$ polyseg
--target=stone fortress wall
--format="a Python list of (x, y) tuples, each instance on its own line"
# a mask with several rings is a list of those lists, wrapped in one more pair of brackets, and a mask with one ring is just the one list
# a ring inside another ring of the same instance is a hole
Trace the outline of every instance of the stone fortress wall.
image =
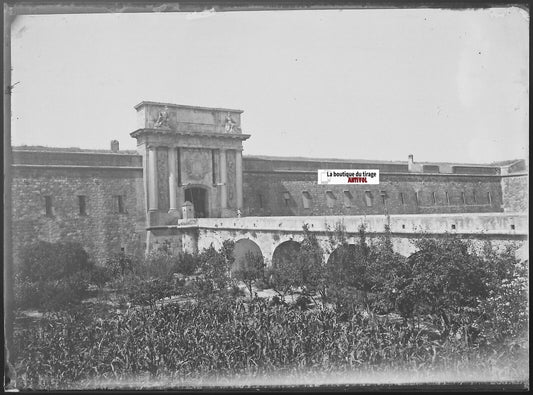
[[(293, 159), (285, 159), (262, 157), (245, 157), (244, 176), (245, 214), (250, 215), (266, 216), (275, 215), (295, 215), (299, 216), (342, 215), (461, 213), (486, 212), (500, 212), (504, 210), (502, 191), (502, 179), (499, 168), (486, 166), (451, 166), (451, 173), (440, 173), (438, 164), (424, 165), (426, 167), (433, 166), (430, 171), (415, 172), (409, 170), (407, 163), (366, 162), (331, 160)], [(380, 169), (380, 185), (326, 185), (317, 183), (317, 169)]]
[(95, 261), (103, 265), (108, 255), (123, 250), (133, 254), (143, 254), (146, 229), (144, 209), (143, 174), (139, 155), (92, 152), (54, 152), (31, 149), (15, 148), (13, 152), (12, 181), (12, 205), (13, 209), (12, 230), (14, 257), (16, 261), (25, 246), (37, 240), (53, 242), (64, 241), (76, 241), (82, 243)]
[[(112, 141), (111, 150), (91, 150), (36, 147), (14, 147), (12, 171), (13, 226), (12, 233), (15, 259), (26, 244), (38, 239), (48, 241), (78, 241), (83, 244), (96, 262), (102, 265), (110, 254), (122, 251), (132, 254), (141, 254), (160, 236), (173, 236), (174, 243), (178, 248), (180, 243), (179, 232), (174, 227), (184, 220), (181, 209), (187, 199), (196, 199), (197, 212), (208, 218), (237, 217), (239, 211), (244, 217), (296, 216), (300, 217), (374, 215), (528, 212), (528, 170), (525, 161), (509, 161), (501, 164), (479, 165), (444, 163), (416, 163), (411, 155), (406, 162), (242, 156), (242, 142), (251, 136), (241, 133), (241, 110), (196, 107), (149, 102), (143, 102), (136, 106), (140, 127), (130, 135), (137, 139), (137, 151), (120, 151), (117, 141)], [(380, 169), (380, 185), (318, 185), (317, 169)]]

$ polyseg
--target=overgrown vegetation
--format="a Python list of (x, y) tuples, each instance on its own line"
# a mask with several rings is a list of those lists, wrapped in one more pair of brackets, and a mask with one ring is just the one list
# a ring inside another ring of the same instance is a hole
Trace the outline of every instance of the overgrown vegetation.
[[(415, 252), (407, 258), (395, 252), (388, 229), (380, 240), (368, 241), (364, 226), (353, 237), (339, 224), (330, 234), (326, 252), (314, 234), (305, 226), (303, 241), (288, 257), (267, 268), (262, 256), (250, 253), (235, 262), (233, 241), (225, 241), (219, 251), (212, 246), (198, 254), (173, 254), (167, 244), (140, 260), (122, 253), (109, 257), (105, 268), (96, 268), (79, 245), (41, 243), (28, 249), (17, 277), (17, 294), (20, 307), (32, 306), (48, 312), (37, 322), (20, 321), (16, 333), (15, 358), (19, 388), (74, 388), (88, 384), (91, 379), (127, 379), (138, 374), (181, 381), (194, 377), (208, 377), (240, 374), (299, 373), (315, 369), (322, 371), (383, 371), (389, 369), (463, 370), (473, 368), (519, 378), (527, 377), (528, 281), (528, 262), (519, 262), (511, 245), (499, 252), (488, 241), (482, 250), (477, 249), (469, 242), (450, 235), (440, 238), (419, 237)], [(80, 304), (90, 283), (110, 288), (122, 294), (124, 308), (118, 312), (104, 304)], [(273, 288), (279, 295), (269, 301), (253, 297), (253, 290), (259, 286)], [(180, 304), (163, 305), (158, 303), (163, 297), (182, 296)], [(251, 299), (244, 298), (238, 283), (244, 284)], [(296, 303), (288, 303), (287, 295), (296, 296)]]
[[(129, 310), (126, 314), (103, 316), (92, 313), (71, 311), (47, 315), (35, 328), (20, 329), (17, 338), (17, 354), (18, 385), (24, 388), (74, 388), (93, 385), (107, 379), (127, 381), (133, 377), (147, 374), (152, 380), (167, 378), (178, 384), (194, 377), (223, 377), (227, 375), (287, 374), (296, 375), (309, 371), (334, 372), (364, 371), (368, 372), (393, 371), (398, 369), (439, 371), (445, 369), (456, 374), (473, 365), (501, 375), (503, 368), (509, 377), (524, 375), (528, 367), (519, 365), (527, 356), (527, 349), (504, 347), (480, 350), (467, 347), (461, 339), (450, 338), (445, 340), (435, 339), (430, 332), (404, 324), (366, 315), (356, 311), (346, 315), (346, 310), (328, 309), (303, 310), (281, 306), (271, 306), (259, 299), (250, 304), (223, 297), (215, 303), (205, 300), (180, 306), (170, 305), (158, 308)], [(498, 361), (494, 360), (493, 352), (498, 352)]]
[(51, 243), (40, 241), (29, 246), (22, 253), (21, 264), (15, 274), (15, 303), (18, 308), (33, 308), (56, 309), (78, 303), (85, 297), (90, 282), (94, 279), (100, 282), (100, 272), (96, 271), (94, 265), (89, 259), (88, 255), (79, 243)]

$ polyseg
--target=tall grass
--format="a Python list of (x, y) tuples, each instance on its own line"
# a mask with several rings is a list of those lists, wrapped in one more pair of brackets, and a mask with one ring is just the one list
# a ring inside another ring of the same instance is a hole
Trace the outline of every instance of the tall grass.
[[(135, 376), (147, 375), (153, 380), (164, 378), (178, 382), (199, 377), (224, 377), (233, 375), (296, 374), (315, 370), (320, 372), (379, 371), (407, 369), (432, 371), (445, 368), (459, 371), (474, 366), (492, 369), (496, 366), (508, 368), (512, 374), (527, 377), (527, 366), (522, 362), (527, 356), (527, 350), (520, 346), (501, 350), (466, 347), (460, 339), (450, 338), (440, 339), (430, 332), (401, 323), (396, 323), (355, 312), (342, 314), (331, 309), (301, 311), (280, 306), (270, 306), (264, 301), (247, 304), (240, 301), (225, 299), (217, 303), (201, 302), (131, 310), (122, 315), (107, 316), (89, 310), (47, 314), (38, 324), (22, 328), (16, 332), (17, 388), (77, 388), (92, 380), (125, 380)], [(515, 359), (518, 365), (513, 366), (507, 361)]]

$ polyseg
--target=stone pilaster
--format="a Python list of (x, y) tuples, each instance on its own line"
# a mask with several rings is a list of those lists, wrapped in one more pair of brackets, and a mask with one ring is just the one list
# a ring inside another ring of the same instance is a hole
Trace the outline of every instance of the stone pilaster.
[(178, 172), (177, 163), (177, 149), (174, 147), (169, 147), (168, 152), (169, 174), (169, 213), (180, 213), (177, 205), (177, 170)]
[(158, 189), (157, 166), (157, 148), (154, 146), (148, 146), (148, 179), (149, 207), (149, 211), (158, 211)]
[(243, 185), (242, 162), (242, 150), (236, 150), (235, 154), (236, 184), (237, 207), (237, 209), (242, 210), (243, 206)]
[(220, 177), (221, 191), (220, 195), (221, 209), (227, 209), (227, 170), (226, 165), (227, 161), (226, 156), (226, 150), (221, 148), (219, 152), (220, 158), (220, 166), (219, 164)]

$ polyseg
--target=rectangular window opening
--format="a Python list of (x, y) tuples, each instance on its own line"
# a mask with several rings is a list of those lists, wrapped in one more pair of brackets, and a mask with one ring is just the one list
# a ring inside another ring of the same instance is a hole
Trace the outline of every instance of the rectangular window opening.
[(447, 191), (445, 192), (446, 204), (449, 205), (450, 205), (450, 200), (448, 192)]
[(380, 194), (383, 206), (384, 205), (386, 205), (386, 200), (387, 196), (386, 191), (380, 191)]
[(402, 205), (405, 205), (404, 196), (405, 195), (401, 192), (400, 191), (399, 196), (400, 200)]
[(52, 197), (50, 196), (45, 196), (45, 215), (49, 217), (51, 217), (53, 216)]
[(303, 207), (307, 209), (310, 208), (312, 200), (312, 198), (309, 192), (307, 191), (303, 191), (302, 193), (302, 197)]
[(465, 192), (461, 192), (461, 196), (462, 202), (465, 206), (466, 202)]
[(343, 190), (344, 198), (344, 205), (346, 208), (350, 208), (352, 205), (353, 196), (352, 195), (350, 192), (350, 191), (345, 190), (344, 192)]
[(263, 206), (263, 198), (261, 194), (259, 194), (258, 197), (259, 204), (259, 208), (261, 208), (262, 210)]
[(477, 201), (476, 192), (477, 191), (473, 190), (473, 204), (477, 204)]
[(372, 207), (373, 205), (373, 197), (371, 192), (369, 191), (365, 191), (365, 203), (367, 207)]
[(415, 200), (417, 207), (419, 204), (419, 193), (417, 190), (415, 193)]
[(336, 198), (332, 191), (326, 191), (326, 195), (327, 205), (329, 208), (333, 208), (335, 204)]
[(123, 196), (121, 195), (118, 195), (114, 196), (114, 212), (117, 213), (122, 214), (126, 213)]
[(85, 216), (87, 215), (86, 206), (86, 196), (82, 195), (79, 195), (78, 197), (79, 209), (79, 215), (81, 216)]

